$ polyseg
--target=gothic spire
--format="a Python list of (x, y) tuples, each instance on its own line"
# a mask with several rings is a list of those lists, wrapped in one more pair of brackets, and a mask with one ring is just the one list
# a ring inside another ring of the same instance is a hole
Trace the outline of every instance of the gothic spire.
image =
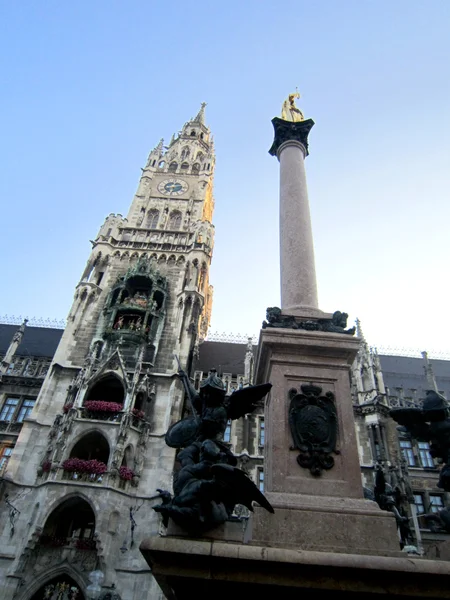
[(363, 333), (360, 320), (357, 317), (356, 322), (356, 336), (360, 338), (365, 342), (365, 338)]
[(424, 368), (425, 373), (429, 389), (433, 390), (439, 393), (435, 377), (431, 363), (429, 361), (427, 352), (425, 350), (421, 353), (425, 363)]
[(205, 125), (205, 120), (204, 116), (205, 108), (207, 104), (205, 102), (201, 102), (201, 107), (197, 115), (192, 121), (193, 122), (199, 123), (203, 125)]

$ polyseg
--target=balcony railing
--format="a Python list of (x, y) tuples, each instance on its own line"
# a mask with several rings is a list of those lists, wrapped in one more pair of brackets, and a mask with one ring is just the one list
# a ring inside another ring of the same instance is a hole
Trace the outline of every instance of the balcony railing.
[(106, 476), (106, 473), (102, 474), (88, 473), (79, 473), (71, 471), (67, 471), (63, 471), (62, 479), (79, 482), (101, 484)]

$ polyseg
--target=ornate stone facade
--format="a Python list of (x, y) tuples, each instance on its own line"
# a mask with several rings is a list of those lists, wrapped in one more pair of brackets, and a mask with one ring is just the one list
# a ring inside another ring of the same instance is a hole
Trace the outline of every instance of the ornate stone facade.
[[(161, 486), (171, 488), (175, 452), (165, 445), (163, 436), (169, 425), (183, 415), (183, 389), (178, 377), (174, 353), (188, 372), (191, 368), (194, 354), (209, 325), (212, 297), (209, 272), (214, 241), (212, 186), (215, 160), (213, 145), (202, 109), (166, 147), (162, 141), (151, 151), (127, 217), (108, 215), (93, 243), (91, 254), (76, 290), (67, 325), (52, 360), (47, 358), (22, 366), (23, 358), (18, 351), (26, 323), (14, 336), (2, 363), (3, 418), (0, 434), (12, 452), (5, 454), (1, 494), (9, 499), (9, 520), (2, 520), (0, 573), (4, 599), (26, 600), (47, 586), (64, 586), (63, 576), (85, 593), (88, 573), (96, 568), (104, 572), (103, 593), (113, 590), (123, 600), (160, 597), (138, 548), (141, 538), (160, 529), (159, 517), (151, 510)], [(30, 399), (30, 410), (17, 422), (25, 397)], [(38, 375), (30, 379), (31, 368)]]

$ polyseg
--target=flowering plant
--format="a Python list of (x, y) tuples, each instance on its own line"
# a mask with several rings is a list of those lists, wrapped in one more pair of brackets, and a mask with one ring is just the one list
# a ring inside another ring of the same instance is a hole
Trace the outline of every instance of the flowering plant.
[(84, 402), (84, 408), (92, 412), (111, 412), (116, 413), (121, 411), (123, 407), (121, 404), (113, 402), (101, 401), (92, 400)]
[(138, 418), (143, 419), (145, 414), (144, 411), (140, 410), (136, 408), (133, 408), (132, 411), (133, 416), (137, 417)]
[(43, 472), (50, 472), (51, 468), (51, 461), (50, 461), (47, 460), (42, 463), (42, 468)]
[(63, 413), (66, 414), (70, 411), (69, 410), (73, 407), (73, 401), (72, 403), (68, 403), (63, 406)]
[(87, 473), (100, 475), (105, 473), (107, 469), (106, 464), (102, 462), (95, 459), (87, 460), (76, 458), (69, 458), (62, 463), (63, 469), (68, 472)]
[(125, 466), (121, 466), (119, 470), (119, 477), (123, 480), (129, 481), (132, 480), (135, 475), (134, 471), (131, 469)]
[(81, 538), (77, 539), (75, 545), (77, 549), (86, 550), (95, 550), (96, 548), (96, 539)]

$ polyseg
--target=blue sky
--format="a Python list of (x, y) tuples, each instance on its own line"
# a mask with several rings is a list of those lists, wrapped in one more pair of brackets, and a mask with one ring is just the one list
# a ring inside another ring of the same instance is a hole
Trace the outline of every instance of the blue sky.
[(278, 202), (278, 162), (267, 153), (273, 139), (271, 119), (279, 114), (283, 98), (298, 85), (302, 97), (298, 106), (317, 123), (310, 135), (310, 153), (306, 164), (315, 244), (320, 307), (326, 311), (343, 310), (360, 319), (370, 345), (448, 351), (450, 334), (448, 307), (450, 127), (450, 3), (446, 0), (421, 1), (347, 0), (297, 1), (289, 5), (263, 1), (194, 2), (108, 1), (86, 2), (0, 2), (0, 75), (1, 79), (0, 196), (2, 203), (2, 277), (0, 314), (63, 318), (68, 314), (75, 288), (90, 252), (90, 245), (107, 213), (127, 213), (149, 150), (164, 136), (166, 140), (197, 112), (201, 101), (207, 101), (207, 119), (216, 140), (215, 214), (216, 240), (211, 277), (214, 291), (212, 330), (257, 334), (267, 306), (279, 305)]

